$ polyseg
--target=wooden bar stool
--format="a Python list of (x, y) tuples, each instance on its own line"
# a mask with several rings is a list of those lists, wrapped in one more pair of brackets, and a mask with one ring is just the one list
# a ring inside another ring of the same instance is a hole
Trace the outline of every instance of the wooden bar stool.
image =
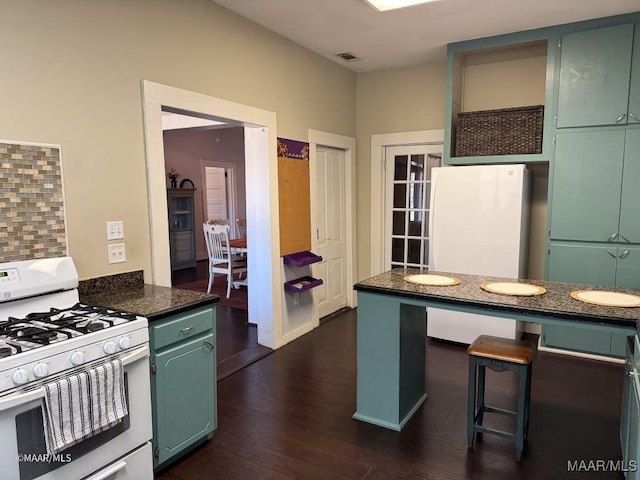
[[(521, 460), (525, 440), (527, 436), (529, 420), (532, 362), (537, 348), (532, 342), (481, 335), (468, 347), (469, 361), (468, 407), (467, 432), (469, 448), (473, 448), (476, 433), (489, 433), (515, 441), (517, 462)], [(485, 371), (487, 367), (496, 372), (515, 371), (518, 375), (518, 389), (517, 410), (513, 411), (485, 405)], [(516, 434), (483, 426), (484, 412), (494, 413), (516, 417)]]

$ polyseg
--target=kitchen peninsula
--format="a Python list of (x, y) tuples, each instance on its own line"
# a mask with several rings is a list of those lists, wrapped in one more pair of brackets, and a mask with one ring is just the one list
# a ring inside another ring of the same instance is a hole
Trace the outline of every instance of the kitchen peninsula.
[[(487, 282), (514, 282), (514, 280), (471, 275), (428, 272), (432, 274), (453, 276), (460, 280), (460, 284), (449, 286), (431, 286), (409, 283), (403, 279), (408, 274), (425, 273), (408, 269), (396, 269), (354, 284), (358, 295), (357, 326), (357, 408), (353, 418), (398, 431), (402, 428), (427, 397), (425, 390), (426, 307), (435, 307), (471, 313), (475, 313), (549, 325), (576, 326), (607, 332), (622, 333), (628, 336), (637, 336), (640, 308), (609, 307), (584, 303), (571, 297), (571, 292), (577, 290), (606, 290), (587, 285), (529, 280), (518, 281), (540, 286), (546, 289), (546, 293), (534, 296), (511, 296), (492, 293), (483, 290), (480, 285)], [(614, 289), (616, 292), (638, 294), (635, 290)]]

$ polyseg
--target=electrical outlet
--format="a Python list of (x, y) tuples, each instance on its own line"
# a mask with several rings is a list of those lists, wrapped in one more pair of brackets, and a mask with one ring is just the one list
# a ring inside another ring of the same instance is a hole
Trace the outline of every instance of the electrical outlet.
[(124, 243), (119, 243), (117, 244), (112, 244), (108, 245), (108, 264), (122, 263), (126, 262), (125, 245)]
[(107, 240), (113, 240), (124, 239), (123, 221), (112, 221), (107, 223)]

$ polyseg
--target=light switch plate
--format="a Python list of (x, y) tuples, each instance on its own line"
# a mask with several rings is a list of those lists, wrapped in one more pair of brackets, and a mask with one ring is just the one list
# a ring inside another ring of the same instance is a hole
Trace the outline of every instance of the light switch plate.
[(112, 244), (108, 245), (108, 264), (122, 263), (126, 262), (125, 243), (119, 243), (117, 244)]
[(123, 221), (111, 221), (107, 223), (107, 240), (115, 240), (124, 239), (124, 234)]

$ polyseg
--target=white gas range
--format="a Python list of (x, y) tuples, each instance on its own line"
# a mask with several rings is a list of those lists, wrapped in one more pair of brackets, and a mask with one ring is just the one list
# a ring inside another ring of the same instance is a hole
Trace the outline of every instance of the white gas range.
[(2, 478), (21, 480), (82, 479), (152, 479), (151, 426), (149, 372), (148, 322), (146, 318), (123, 312), (78, 303), (78, 277), (71, 257), (0, 263), (0, 431), (2, 435), (0, 454), (0, 470)]

